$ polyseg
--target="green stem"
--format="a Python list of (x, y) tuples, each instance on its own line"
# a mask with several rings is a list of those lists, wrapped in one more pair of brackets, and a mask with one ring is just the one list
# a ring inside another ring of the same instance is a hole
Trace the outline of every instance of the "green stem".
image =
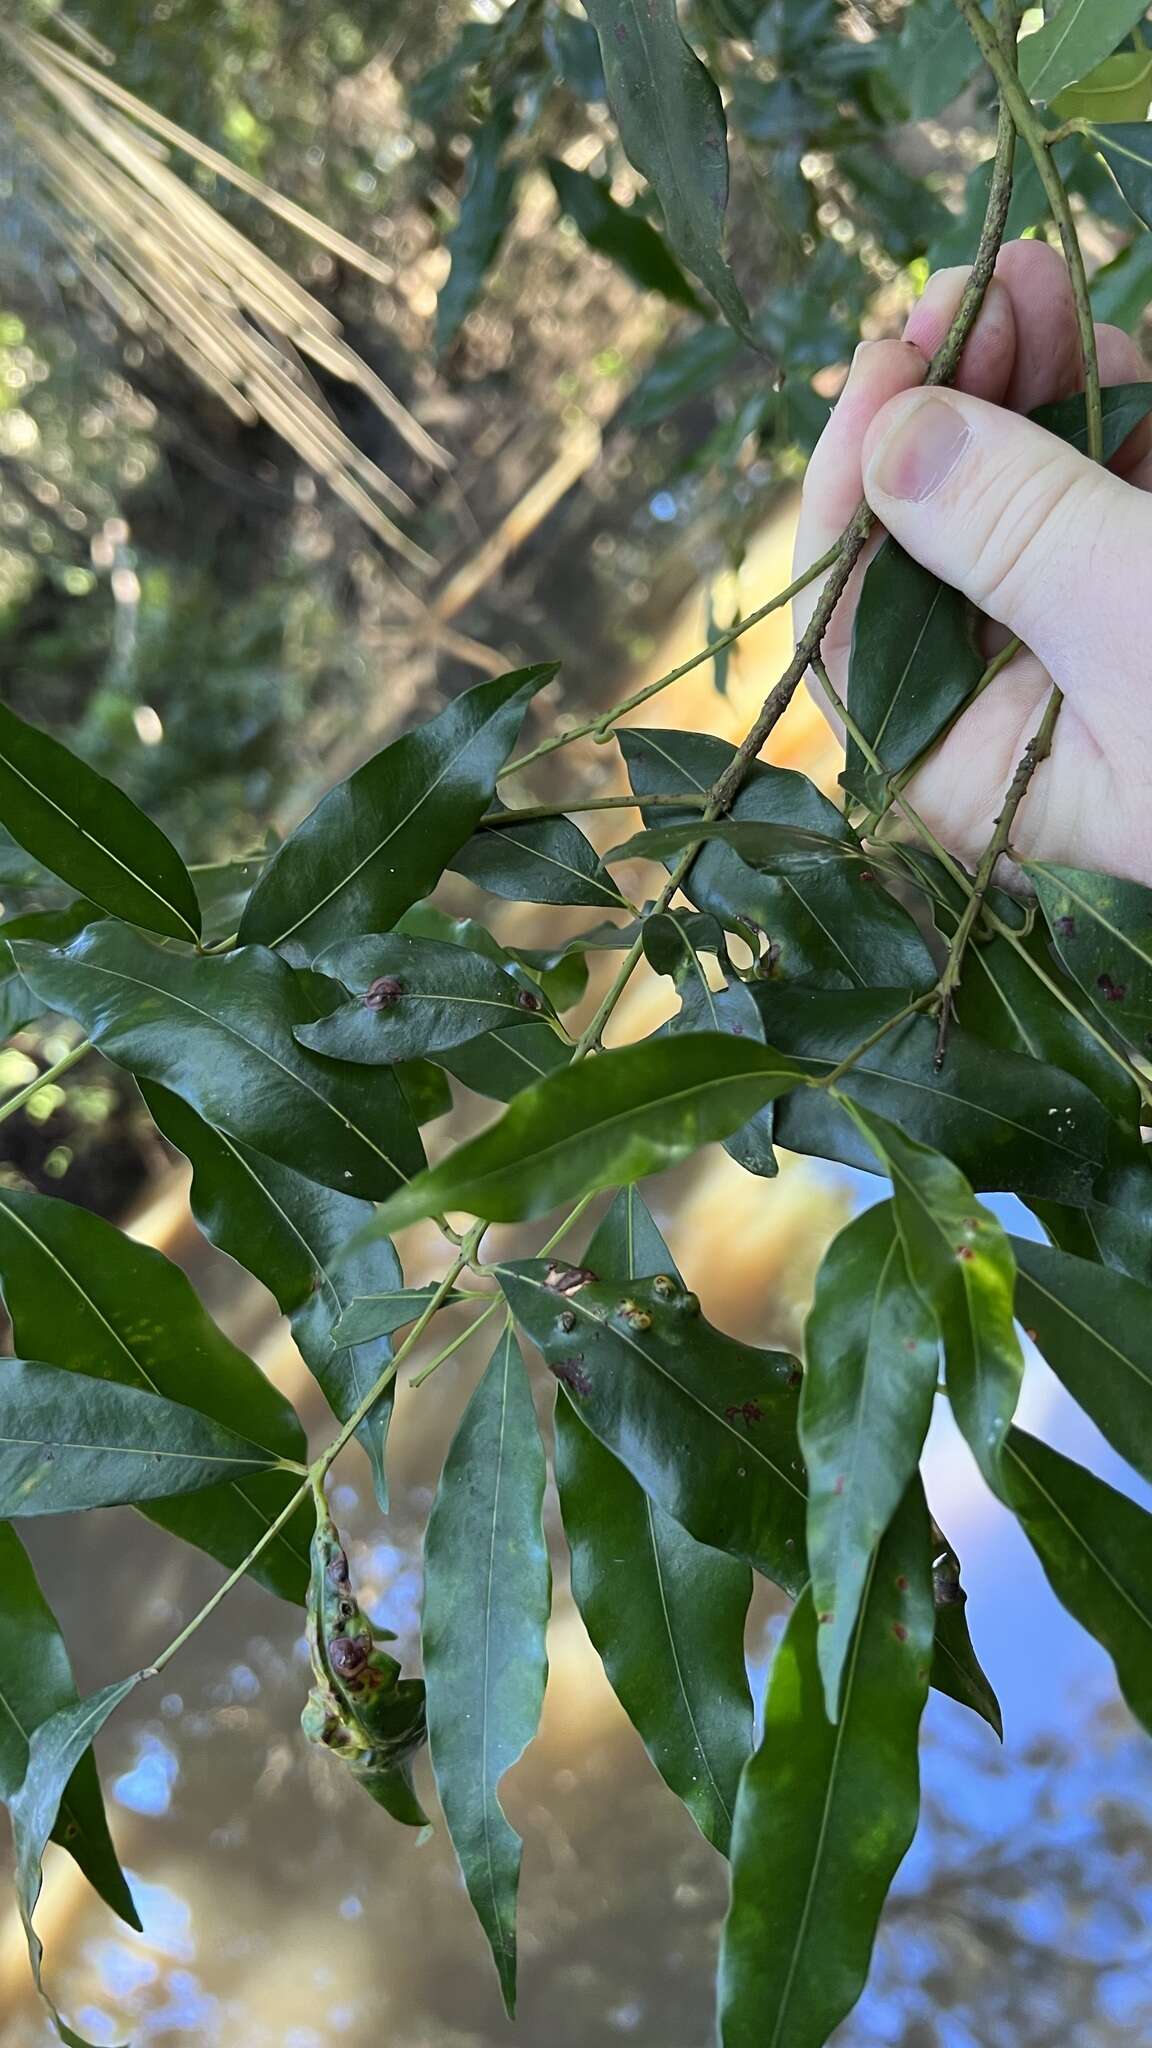
[(20, 1110), (44, 1087), (54, 1083), (94, 1049), (93, 1041), (85, 1039), (0, 1105), (0, 1123)]
[(469, 1327), (449, 1341), (433, 1359), (416, 1375), (408, 1383), (413, 1390), (421, 1387), (437, 1368), (466, 1344), (503, 1304), (503, 1296), (494, 1296), (485, 1310), (479, 1314)]
[(927, 1009), (935, 999), (933, 991), (910, 1002), (866, 1037), (833, 1070), (812, 1084), (822, 1089), (834, 1091), (836, 1085), (858, 1062), (866, 1053), (904, 1022)]
[(479, 821), (479, 826), (490, 829), (514, 826), (522, 823), (579, 813), (654, 807), (677, 807), (690, 809), (704, 804), (706, 797), (693, 793), (668, 793), (640, 798), (634, 794), (607, 796), (505, 809), (484, 814)]
[(300, 1487), (246, 1556), (192, 1619), (149, 1666), (140, 1673), (142, 1679), (153, 1678), (159, 1674), (190, 1638), (221, 1604), (293, 1516), (312, 1487), (312, 1473), (310, 1469)]

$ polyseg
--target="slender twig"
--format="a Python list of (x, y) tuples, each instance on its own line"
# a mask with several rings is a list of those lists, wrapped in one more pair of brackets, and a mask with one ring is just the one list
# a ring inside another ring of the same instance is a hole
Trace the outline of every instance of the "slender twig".
[(634, 793), (561, 801), (493, 811), (483, 814), (478, 825), (487, 829), (506, 828), (529, 822), (587, 812), (656, 807), (674, 807), (690, 809), (703, 806), (707, 799), (704, 795), (692, 792), (638, 796)]
[(93, 1049), (93, 1042), (88, 1038), (73, 1047), (50, 1067), (41, 1073), (0, 1105), (0, 1123), (20, 1110), (43, 1088), (57, 1081)]
[(826, 1075), (813, 1084), (824, 1090), (830, 1090), (853, 1068), (864, 1055), (900, 1025), (912, 1017), (925, 1011), (935, 999), (934, 991), (913, 1000), (874, 1030)]
[(143, 1680), (156, 1677), (217, 1608), (257, 1561), (264, 1551), (291, 1519), (311, 1489), (312, 1476), (310, 1471), (297, 1490), (240, 1564), (236, 1567), (191, 1620), (140, 1675)]

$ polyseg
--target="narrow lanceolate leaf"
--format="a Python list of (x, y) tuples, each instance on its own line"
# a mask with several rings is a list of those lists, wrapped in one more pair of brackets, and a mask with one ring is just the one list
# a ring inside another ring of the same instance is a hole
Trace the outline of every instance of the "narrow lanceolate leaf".
[[(751, 868), (723, 842), (707, 842), (691, 869), (686, 886), (693, 901), (726, 923), (752, 925), (771, 942), (770, 968), (773, 985), (801, 982), (819, 987), (929, 989), (936, 975), (932, 958), (912, 918), (885, 890), (876, 872), (854, 858), (777, 863), (772, 873)], [(636, 728), (618, 734), (633, 789), (640, 795), (684, 791), (703, 796), (731, 761), (735, 749), (725, 741), (694, 733)], [(842, 815), (807, 778), (793, 771), (755, 762), (731, 809), (734, 824), (761, 823), (855, 846)], [(670, 822), (667, 808), (646, 817), (652, 826)]]
[(452, 266), (436, 303), (436, 348), (441, 352), (449, 346), (482, 290), (488, 270), (495, 259), (509, 223), (518, 175), (518, 164), (503, 159), (513, 122), (511, 108), (496, 108), (476, 134), (456, 225), (446, 240)]
[[(373, 1205), (319, 1186), (204, 1122), (185, 1102), (153, 1083), (142, 1089), (149, 1111), (164, 1136), (186, 1156), (193, 1170), (190, 1204), (197, 1223), (208, 1239), (263, 1283), (290, 1320), (294, 1341), (339, 1422), (348, 1421), (390, 1362), (391, 1348), (383, 1331), (371, 1333), (371, 1341), (337, 1332), (345, 1311), (361, 1293), (400, 1286), (400, 1263), (387, 1237), (361, 1237), (375, 1216)], [(389, 1500), (383, 1459), (394, 1394), (390, 1386), (356, 1432), (371, 1464), (377, 1500), (385, 1511)], [(299, 1533), (301, 1564), (306, 1576), (309, 1527), (304, 1522)], [(296, 1542), (292, 1524), (284, 1534)]]
[(1011, 1241), (1017, 1264), (1016, 1317), (1067, 1389), (1118, 1452), (1146, 1479), (1152, 1479), (1152, 1289), (1100, 1265), (1042, 1244), (1015, 1238)]
[(910, 1278), (935, 1316), (944, 1352), (946, 1383), (955, 1417), (988, 1483), (998, 1492), (1000, 1454), (1016, 1407), (1023, 1370), (1023, 1357), (1012, 1319), (1016, 1272), (1011, 1243), (998, 1220), (977, 1202), (966, 1179), (949, 1160), (910, 1139), (883, 1118), (855, 1112), (892, 1180), (894, 1217)]
[(120, 925), (94, 925), (63, 951), (19, 943), (17, 965), (45, 1004), (77, 1019), (108, 1057), (141, 1079), (162, 1083), (218, 1128), (341, 1192), (379, 1200), (425, 1163), (419, 1136), (395, 1076), (383, 1069), (368, 1078), (352, 1064), (325, 1059), (297, 1044), (292, 1031), (318, 1015), (312, 989), (275, 955), (255, 946), (220, 957), (184, 957), (158, 949)]
[(1147, 0), (1064, 0), (1042, 27), (1020, 44), (1020, 79), (1032, 99), (1047, 102), (1099, 65), (1146, 14)]
[(464, 693), (432, 721), (400, 737), (328, 794), (274, 855), (251, 898), (240, 926), (240, 941), (276, 947), (296, 962), (307, 961), (338, 939), (391, 928), (403, 912), (434, 887), (447, 861), (469, 838), (491, 800), (497, 776), (514, 744), (529, 700), (555, 672), (556, 664), (543, 664), (485, 682)]
[(268, 1471), (273, 1461), (260, 1447), (187, 1408), (153, 1395), (38, 1362), (0, 1359), (0, 1518), (18, 1518), (130, 1503), (193, 1492), (232, 1477)]
[(598, 35), (609, 101), (628, 157), (649, 181), (661, 205), (668, 237), (677, 256), (707, 287), (732, 325), (747, 337), (750, 317), (722, 250), (729, 177), (726, 124), (722, 100), (714, 82), (681, 33), (674, 0), (589, 0), (587, 11)]
[[(885, 540), (865, 573), (855, 622), (847, 694), (848, 711), (890, 776), (911, 763), (928, 746), (975, 687), (985, 663), (976, 643), (967, 600), (917, 563), (891, 538)], [(869, 802), (881, 799), (885, 777), (878, 777), (850, 738), (843, 785)]]
[(567, 817), (561, 816), (485, 828), (477, 832), (451, 860), (449, 866), (490, 893), (512, 901), (587, 906), (603, 910), (625, 908), (621, 894), (586, 835)]
[(643, 858), (661, 860), (680, 853), (697, 844), (715, 842), (730, 848), (747, 864), (763, 871), (781, 863), (809, 863), (815, 860), (854, 860), (867, 865), (867, 856), (857, 842), (841, 833), (834, 835), (815, 832), (800, 827), (768, 821), (730, 819), (658, 825), (647, 828), (612, 849), (608, 857), (614, 861)]
[[(1119, 452), (1127, 438), (1152, 410), (1152, 380), (1104, 388), (1101, 394), (1102, 434), (1102, 460), (1109, 461)], [(1080, 450), (1086, 450), (1088, 443), (1087, 407), (1084, 395), (1080, 394), (1036, 408), (1030, 415), (1033, 420)]]
[(1145, 227), (1152, 228), (1152, 134), (1146, 121), (1110, 124), (1093, 127), (1091, 133), (1129, 206)]
[[(991, 1061), (987, 1047), (958, 1029), (950, 1033), (943, 1070), (934, 1068), (936, 1026), (927, 1016), (913, 1016), (893, 1028), (844, 1075), (836, 1093), (888, 1118), (912, 1137), (946, 1154), (976, 1187), (1077, 1204), (1089, 1201), (1114, 1137), (1114, 1128), (1091, 1090), (1056, 1068), (1002, 1051)], [(830, 992), (775, 988), (771, 983), (754, 985), (769, 1041), (815, 1078), (826, 1075), (904, 1005), (903, 991)], [(826, 1090), (796, 1090), (777, 1106), (777, 1135), (787, 1148), (875, 1171), (875, 1159), (857, 1127)]]
[[(25, 1777), (30, 1741), (36, 1729), (59, 1710), (75, 1704), (77, 1696), (68, 1656), (59, 1628), (38, 1584), (33, 1568), (13, 1527), (0, 1522), (0, 1801), (9, 1804)], [(109, 1834), (94, 1758), (89, 1750), (81, 1758), (64, 1790), (51, 1838), (67, 1849), (85, 1876), (112, 1910), (138, 1931), (141, 1924)]]
[(835, 1239), (822, 1264), (805, 1333), (806, 1367), (800, 1407), (800, 1441), (808, 1476), (807, 1536), (813, 1598), (819, 1622), (818, 1651), (828, 1720), (837, 1720), (842, 1678), (875, 1548), (897, 1509), (918, 1466), (935, 1396), (939, 1345), (934, 1315), (911, 1282), (890, 1204), (882, 1204), (857, 1218)]
[(104, 910), (126, 921), (171, 937), (195, 942), (200, 936), (200, 911), (193, 884), (178, 853), (160, 829), (124, 794), (51, 737), (24, 722), (6, 706), (0, 705), (0, 813), (10, 834), (43, 865)]
[(80, 1765), (105, 1722), (139, 1682), (139, 1674), (110, 1685), (89, 1698), (64, 1705), (37, 1728), (30, 1738), (28, 1766), (24, 1781), (10, 1803), (16, 1861), (17, 1899), (26, 1934), (35, 1983), (51, 2014), (65, 2048), (91, 2048), (59, 2015), (44, 1990), (42, 1979), (43, 1949), (33, 1926), (33, 1916), (41, 1888), (44, 1853), (57, 1828), (64, 1801)]
[(11, 940), (32, 939), (51, 945), (65, 945), (88, 925), (105, 914), (83, 899), (62, 909), (33, 912), (0, 921), (0, 1041), (6, 1040), (43, 1013), (44, 1006), (24, 981), (15, 966), (9, 944)]
[(1048, 926), (1061, 960), (1111, 1026), (1145, 1057), (1152, 1051), (1152, 891), (1138, 884), (1092, 872), (1031, 862), (1026, 869), (1035, 884)]
[(527, 986), (495, 962), (459, 947), (395, 932), (343, 942), (323, 952), (317, 964), (321, 971), (342, 983), (356, 998), (316, 1022), (295, 1028), (298, 1042), (325, 1055), (367, 1065), (382, 1065), (447, 1050), (492, 1030), (520, 1026), (552, 1015), (551, 1006), (538, 988)]
[(437, 1064), (472, 1091), (484, 1097), (507, 1103), (537, 1082), (569, 1065), (574, 1047), (546, 1025), (530, 1023), (524, 1028), (497, 1031), (434, 1055)]
[(590, 247), (612, 260), (642, 289), (656, 291), (675, 304), (700, 312), (703, 306), (654, 227), (638, 212), (622, 207), (612, 196), (608, 183), (551, 158), (546, 164), (561, 210), (568, 215)]
[[(735, 978), (720, 988), (713, 988), (707, 971), (690, 940), (680, 913), (671, 911), (649, 919), (644, 929), (645, 954), (657, 971), (670, 973), (680, 994), (681, 1010), (668, 1026), (670, 1032), (713, 1030), (763, 1043), (765, 1035), (761, 1015), (747, 985)], [(778, 1169), (773, 1146), (774, 1104), (769, 1102), (724, 1142), (725, 1151), (747, 1170), (761, 1177), (774, 1177)], [(715, 945), (723, 949), (724, 936), (717, 925)]]
[(1152, 1515), (1075, 1463), (1022, 1431), (1012, 1430), (1002, 1460), (1004, 1498), (1015, 1511), (1061, 1603), (1112, 1657), (1121, 1690), (1129, 1707), (1146, 1729), (1152, 1730)]
[(693, 1033), (615, 1050), (549, 1077), (514, 1099), (499, 1122), (413, 1181), (383, 1206), (382, 1223), (387, 1230), (445, 1210), (464, 1209), (495, 1222), (543, 1215), (570, 1196), (641, 1177), (679, 1162), (709, 1140), (724, 1138), (764, 1104), (795, 1084), (797, 1070), (767, 1048), (711, 1033)]
[(965, 1601), (937, 1606), (932, 1675), (933, 1686), (986, 1721), (1001, 1741), (1004, 1731), (1002, 1711), (994, 1690), (977, 1657), (968, 1626)]
[[(353, 1299), (340, 1317), (335, 1334), (341, 1342), (359, 1346), (378, 1336), (389, 1335), (418, 1319), (430, 1302), (440, 1291), (437, 1285), (429, 1284), (422, 1287), (397, 1287), (390, 1291), (364, 1294)], [(468, 1297), (453, 1290), (442, 1298), (441, 1306), (453, 1306)]]
[[(305, 1434), (290, 1404), (208, 1316), (184, 1274), (158, 1252), (135, 1241), (89, 1211), (33, 1193), (0, 1188), (0, 1285), (18, 1349), (26, 1356), (177, 1400), (261, 1444), (270, 1456), (301, 1462), (306, 1456)], [(296, 1484), (287, 1473), (238, 1478), (193, 1499), (155, 1503), (144, 1511), (160, 1525), (232, 1568), (240, 1563), (290, 1499)], [(270, 1544), (252, 1573), (268, 1590), (301, 1603), (306, 1593), (310, 1519), (303, 1510)]]
[(514, 2014), (516, 1983), (516, 1911), (522, 1844), (502, 1812), (497, 1787), (537, 1732), (547, 1676), (546, 1633), (551, 1603), (551, 1571), (540, 1517), (547, 1469), (528, 1379), (510, 1322), (462, 1419), (444, 1467), (425, 1540), (423, 1647), (430, 1752), (444, 1814), (472, 1902), (492, 1948), (507, 2011)]
[(792, 1592), (804, 1582), (804, 1492), (796, 1429), (800, 1371), (792, 1356), (745, 1346), (713, 1329), (701, 1316), (698, 1300), (667, 1273), (650, 1280), (582, 1282), (577, 1270), (531, 1261), (501, 1266), (497, 1275), (519, 1325), (537, 1346), (589, 1429), (628, 1469), (651, 1499), (701, 1543), (743, 1559)]
[[(555, 1469), (566, 1539), (570, 1548), (573, 1596), (610, 1682), (657, 1769), (716, 1848), (727, 1855), (738, 1779), (752, 1744), (752, 1708), (744, 1657), (744, 1632), (752, 1582), (747, 1566), (699, 1543), (649, 1498), (624, 1465), (591, 1433), (579, 1410), (579, 1396), (561, 1387), (555, 1411)], [(676, 1275), (671, 1256), (636, 1188), (622, 1189), (587, 1247), (589, 1267), (626, 1285), (637, 1277)]]
[(835, 1727), (825, 1719), (817, 1647), (819, 1628), (811, 1592), (806, 1590), (793, 1613), (770, 1672), (763, 1741), (742, 1777), (734, 1826), (732, 1894), (720, 1962), (720, 2038), (725, 2048), (821, 2048), (864, 1989), (876, 1928), (887, 1892), (915, 1831), (919, 1805), (918, 1734), (932, 1661), (933, 1617), (927, 1515), (920, 1483), (915, 1482), (871, 1563), (845, 1674), (841, 1718)]

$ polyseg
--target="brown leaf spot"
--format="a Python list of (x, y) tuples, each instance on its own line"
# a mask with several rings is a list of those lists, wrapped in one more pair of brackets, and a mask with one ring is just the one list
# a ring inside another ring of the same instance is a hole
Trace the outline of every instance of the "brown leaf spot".
[(909, 1581), (906, 1575), (900, 1573), (896, 1578), (895, 1582), (897, 1589), (901, 1592), (906, 1592), (909, 1587)]
[(577, 1321), (576, 1315), (570, 1310), (564, 1310), (559, 1319), (559, 1327), (563, 1332), (568, 1333), (575, 1329)]
[(516, 1000), (517, 1007), (523, 1011), (533, 1014), (538, 1013), (542, 1008), (542, 1000), (539, 995), (527, 989), (521, 989), (517, 995)]
[(955, 1248), (955, 1254), (958, 1259), (969, 1261), (973, 1259), (974, 1255), (972, 1247), (966, 1244), (961, 1244)]
[(404, 984), (396, 976), (384, 976), (372, 981), (363, 998), (364, 1007), (377, 1012), (395, 1006), (404, 994)]
[(905, 1625), (899, 1622), (893, 1622), (891, 1625), (891, 1633), (896, 1640), (901, 1643), (906, 1642), (908, 1635), (908, 1631)]
[(584, 1369), (580, 1357), (558, 1363), (550, 1365), (550, 1369), (559, 1382), (578, 1396), (585, 1396), (591, 1392), (592, 1381)]
[(1102, 973), (1097, 978), (1097, 986), (1102, 992), (1106, 1002), (1115, 1003), (1123, 1001), (1127, 993), (1126, 984), (1116, 983), (1108, 973)]
[(546, 1270), (544, 1283), (546, 1288), (563, 1295), (572, 1294), (585, 1285), (595, 1283), (599, 1276), (590, 1268), (573, 1266), (562, 1262), (552, 1262)]
[(845, 1488), (845, 1475), (842, 1474), (837, 1476), (834, 1486), (834, 1495), (838, 1497), (842, 1496)]
[(833, 1611), (825, 1611), (818, 1614), (818, 1623), (822, 1626), (827, 1625), (833, 1622), (835, 1617)]
[(1058, 935), (1066, 937), (1074, 937), (1076, 932), (1076, 921), (1070, 914), (1056, 918), (1055, 928)]

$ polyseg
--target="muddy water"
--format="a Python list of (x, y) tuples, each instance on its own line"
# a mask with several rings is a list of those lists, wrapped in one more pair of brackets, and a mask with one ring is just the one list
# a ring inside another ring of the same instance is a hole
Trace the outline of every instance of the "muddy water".
[[(391, 1823), (300, 1738), (296, 1722), (307, 1684), (299, 1615), (255, 1589), (241, 1588), (154, 1685), (136, 1693), (108, 1731), (101, 1756), (115, 1833), (146, 1924), (142, 1937), (117, 1927), (55, 1851), (39, 1916), (57, 2001), (92, 2042), (193, 2043), (204, 2048), (478, 2048), (517, 2039), (524, 2048), (575, 2048), (629, 2038), (649, 2048), (702, 2048), (711, 2038), (711, 1975), (725, 1887), (721, 1863), (659, 1783), (609, 1691), (568, 1599), (559, 1539), (550, 1687), (541, 1738), (507, 1783), (508, 1814), (524, 1835), (520, 2026), (511, 2036), (442, 1829), (423, 1845)], [(854, 1198), (845, 1177), (812, 1162), (788, 1162), (776, 1183), (753, 1183), (720, 1154), (652, 1185), (652, 1199), (679, 1263), (719, 1324), (754, 1341), (793, 1340), (822, 1248)], [(214, 1570), (126, 1510), (36, 1529), (35, 1553), (87, 1690), (148, 1662), (213, 1587)], [(419, 1538), (442, 1455), (481, 1359), (464, 1349), (418, 1393), (402, 1392), (391, 1447), (395, 1511), (382, 1520), (351, 1457), (334, 1494), (368, 1610), (414, 1649), (419, 1601)], [(319, 1441), (323, 1411), (267, 1295), (201, 1242), (188, 1224), (182, 1176), (174, 1175), (134, 1226), (190, 1268), (214, 1312), (296, 1401)], [(786, 624), (773, 620), (742, 648), (726, 701), (717, 700), (705, 668), (646, 710), (650, 721), (740, 735), (786, 651)], [(6, 1908), (0, 1926), (0, 2044), (31, 2048), (46, 2036), (31, 1998), (16, 1913)], [(815, 715), (799, 706), (774, 753), (827, 778), (832, 755)], [(764, 533), (746, 571), (747, 601), (787, 580), (788, 520)], [(988, 2035), (905, 2031), (899, 1999), (845, 2042), (984, 2040)], [(940, 1454), (952, 1506), (978, 1551), (984, 1514), (946, 1444)], [(622, 1034), (653, 1028), (667, 1003), (657, 983), (639, 983), (618, 1023)], [(701, 644), (701, 607), (694, 603), (653, 658), (654, 675)], [(766, 1600), (750, 1624), (749, 1657), (762, 1674), (778, 1618)], [(417, 1230), (402, 1248), (412, 1280), (434, 1271), (438, 1241)], [(1029, 2048), (1031, 2033), (1000, 2032), (997, 2046)], [(1102, 2018), (1093, 2043), (1129, 2040)], [(607, 749), (596, 765), (610, 788)], [(601, 843), (618, 835), (609, 814)]]

